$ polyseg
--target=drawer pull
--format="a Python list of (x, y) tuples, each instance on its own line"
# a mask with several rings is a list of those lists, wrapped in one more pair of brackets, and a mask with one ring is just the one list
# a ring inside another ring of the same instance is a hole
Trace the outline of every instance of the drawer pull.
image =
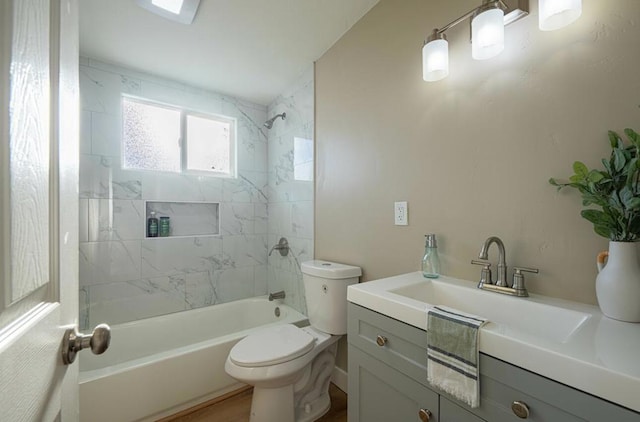
[(427, 409), (420, 409), (418, 413), (419, 417), (422, 422), (429, 422), (431, 417), (432, 417), (432, 413)]
[(381, 335), (378, 335), (376, 339), (376, 341), (377, 345), (381, 347), (386, 345), (388, 339), (385, 337)]
[(525, 419), (529, 417), (529, 408), (527, 404), (523, 402), (519, 401), (514, 401), (511, 406), (511, 408), (514, 414), (520, 418)]

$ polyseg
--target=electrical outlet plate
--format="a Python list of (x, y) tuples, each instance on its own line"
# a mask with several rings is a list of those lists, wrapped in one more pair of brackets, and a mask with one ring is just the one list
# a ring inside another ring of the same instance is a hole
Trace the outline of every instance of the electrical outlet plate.
[(404, 226), (408, 225), (408, 206), (406, 201), (402, 201), (400, 202), (395, 202), (394, 207), (395, 225), (400, 225)]

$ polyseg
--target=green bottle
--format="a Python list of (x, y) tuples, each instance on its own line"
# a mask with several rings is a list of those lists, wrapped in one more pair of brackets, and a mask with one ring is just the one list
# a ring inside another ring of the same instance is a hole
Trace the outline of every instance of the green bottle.
[(148, 217), (147, 228), (147, 237), (158, 237), (158, 218), (155, 217), (156, 211), (151, 211), (149, 219)]
[(159, 236), (162, 237), (168, 237), (170, 234), (170, 217), (166, 216), (162, 216), (161, 218), (160, 216), (159, 227)]

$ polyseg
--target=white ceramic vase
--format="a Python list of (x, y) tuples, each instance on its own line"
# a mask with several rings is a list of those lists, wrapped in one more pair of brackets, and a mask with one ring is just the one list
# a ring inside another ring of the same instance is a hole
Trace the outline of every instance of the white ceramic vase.
[(596, 293), (599, 306), (601, 310), (607, 317), (626, 322), (640, 322), (640, 264), (638, 260), (636, 242), (617, 242), (611, 241), (609, 245), (608, 257), (606, 264), (599, 258), (597, 262), (599, 273), (596, 279)]

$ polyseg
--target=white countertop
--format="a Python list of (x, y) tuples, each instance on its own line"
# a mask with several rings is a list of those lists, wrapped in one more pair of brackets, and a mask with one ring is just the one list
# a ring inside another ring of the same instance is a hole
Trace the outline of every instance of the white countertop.
[[(516, 330), (506, 324), (490, 322), (481, 329), (479, 349), (484, 353), (559, 382), (634, 410), (640, 413), (640, 324), (626, 323), (607, 318), (594, 306), (532, 294), (530, 298), (504, 297), (517, 307), (518, 301), (532, 301), (584, 313), (587, 317), (578, 329), (565, 338), (555, 339)], [(348, 297), (349, 301), (419, 328), (426, 331), (426, 308), (440, 303), (430, 304), (389, 292), (418, 282), (425, 282), (421, 271), (348, 286)], [(466, 288), (475, 288), (476, 282), (442, 276), (435, 281), (450, 283)], [(522, 318), (531, 317), (514, 313), (507, 318)], [(482, 291), (484, 295), (495, 295), (499, 293)]]

